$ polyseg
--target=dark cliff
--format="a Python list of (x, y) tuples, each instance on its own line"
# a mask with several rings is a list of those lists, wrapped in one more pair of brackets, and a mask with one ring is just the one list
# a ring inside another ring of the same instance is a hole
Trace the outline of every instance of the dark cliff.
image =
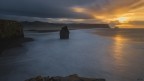
[(21, 24), (15, 21), (7, 20), (0, 20), (0, 40), (8, 40), (22, 38), (24, 37), (22, 26)]
[(1, 52), (10, 47), (14, 45), (15, 45), (15, 44), (20, 38), (24, 38), (23, 28), (21, 24), (15, 21), (7, 20), (0, 20), (0, 55), (1, 53)]
[(37, 77), (26, 80), (24, 81), (106, 81), (106, 79), (100, 78), (90, 78), (80, 77), (76, 74), (72, 75), (64, 77), (57, 76), (55, 77), (48, 77), (50, 76), (46, 77), (38, 76)]

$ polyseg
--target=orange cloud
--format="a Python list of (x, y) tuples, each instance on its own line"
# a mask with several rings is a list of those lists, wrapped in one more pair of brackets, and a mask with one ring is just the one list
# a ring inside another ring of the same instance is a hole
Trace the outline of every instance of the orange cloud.
[(128, 23), (128, 21), (137, 21), (139, 20), (144, 21), (144, 0), (107, 0), (107, 4), (106, 2), (104, 3), (100, 3), (102, 4), (95, 2), (94, 3), (87, 5), (81, 6), (77, 6), (72, 8), (74, 12), (80, 13), (82, 14), (86, 14), (93, 17), (94, 19), (98, 19), (104, 22), (109, 23), (113, 22), (114, 21), (118, 21), (120, 23), (124, 23), (124, 22)]

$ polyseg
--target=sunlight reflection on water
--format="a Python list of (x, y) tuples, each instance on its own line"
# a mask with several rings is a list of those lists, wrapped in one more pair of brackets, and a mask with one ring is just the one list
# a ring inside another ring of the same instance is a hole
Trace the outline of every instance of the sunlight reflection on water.
[(113, 55), (113, 56), (115, 59), (115, 64), (117, 68), (119, 71), (124, 70), (124, 69), (125, 68), (121, 67), (124, 63), (123, 53), (124, 49), (124, 44), (123, 43), (127, 41), (125, 40), (124, 39), (121, 35), (116, 35), (114, 38), (115, 41), (114, 42), (113, 48), (112, 48), (114, 52)]

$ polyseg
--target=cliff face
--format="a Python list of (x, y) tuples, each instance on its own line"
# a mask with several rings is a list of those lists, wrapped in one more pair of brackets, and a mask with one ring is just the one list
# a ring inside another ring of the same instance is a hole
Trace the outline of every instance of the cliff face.
[(21, 24), (15, 21), (7, 20), (0, 20), (0, 40), (7, 40), (16, 39), (24, 37), (22, 26)]
[(7, 20), (0, 20), (0, 54), (6, 49), (11, 47), (17, 45), (16, 43), (18, 42), (14, 40), (16, 40), (20, 38), (23, 38), (24, 36), (22, 26), (21, 24), (15, 21)]
[(107, 81), (105, 79), (99, 78), (90, 78), (80, 77), (76, 74), (72, 75), (64, 77), (57, 76), (55, 77), (48, 77), (50, 76), (46, 77), (42, 77), (40, 76), (26, 80), (24, 81)]

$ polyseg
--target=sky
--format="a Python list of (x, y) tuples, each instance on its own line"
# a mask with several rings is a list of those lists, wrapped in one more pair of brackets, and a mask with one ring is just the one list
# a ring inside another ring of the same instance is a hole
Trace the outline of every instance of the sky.
[(144, 24), (144, 0), (0, 0), (0, 18), (3, 19), (7, 19), (23, 21), (40, 21), (56, 23), (108, 23), (115, 26), (116, 25), (128, 25), (126, 26), (136, 25), (143, 26)]

